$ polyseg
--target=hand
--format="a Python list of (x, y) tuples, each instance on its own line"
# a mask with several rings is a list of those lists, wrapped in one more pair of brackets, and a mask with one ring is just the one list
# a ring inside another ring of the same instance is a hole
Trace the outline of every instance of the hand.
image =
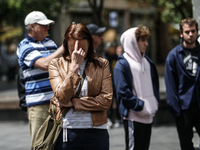
[(70, 107), (74, 106), (72, 102), (71, 101), (66, 104), (61, 103), (60, 101), (56, 99), (57, 106), (61, 108), (64, 107)]
[(75, 72), (73, 73), (78, 73), (78, 70), (80, 66), (84, 59), (85, 53), (85, 51), (81, 48), (78, 49), (78, 42), (80, 41), (76, 40), (75, 43), (74, 49), (71, 56), (71, 60), (70, 71)]

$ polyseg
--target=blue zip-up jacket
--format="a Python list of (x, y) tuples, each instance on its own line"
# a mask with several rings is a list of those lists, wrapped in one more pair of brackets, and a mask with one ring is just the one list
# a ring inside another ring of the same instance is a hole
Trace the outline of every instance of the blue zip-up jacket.
[[(200, 107), (200, 92), (199, 94), (200, 87), (199, 70), (200, 72), (199, 66), (200, 68), (200, 51), (199, 49), (198, 56), (198, 66), (197, 71), (196, 78), (190, 75), (190, 74), (186, 69), (185, 65), (184, 65), (182, 53), (183, 53), (183, 48), (181, 44), (175, 47), (175, 48), (171, 50), (166, 59), (165, 68), (165, 82), (166, 86), (167, 102), (169, 109), (170, 113), (175, 117), (176, 117), (180, 116), (181, 112), (181, 110), (185, 110), (189, 108), (191, 102), (193, 97), (194, 90), (196, 90), (196, 95), (195, 95), (199, 105)], [(196, 45), (199, 46), (199, 44)]]
[[(121, 118), (126, 117), (128, 117), (129, 108), (136, 112), (138, 112), (142, 110), (143, 108), (144, 102), (137, 97), (138, 96), (133, 95), (132, 88), (132, 79), (133, 79), (132, 75), (128, 61), (124, 58), (123, 54), (121, 54), (118, 58), (117, 62), (114, 69), (114, 81), (116, 92), (117, 101), (119, 106), (119, 112), (121, 116)], [(154, 95), (159, 103), (160, 103), (159, 88), (158, 74), (155, 66), (151, 60), (145, 55), (146, 59), (149, 61), (151, 68), (151, 74), (153, 86)]]

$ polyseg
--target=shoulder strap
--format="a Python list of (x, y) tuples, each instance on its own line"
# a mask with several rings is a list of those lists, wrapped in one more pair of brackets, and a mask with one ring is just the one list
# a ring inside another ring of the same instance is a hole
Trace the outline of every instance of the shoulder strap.
[(72, 107), (66, 107), (65, 111), (62, 113), (62, 115), (64, 118), (67, 113), (71, 108)]
[[(84, 70), (80, 83), (79, 87), (74, 97), (78, 98), (82, 87), (84, 81), (86, 76), (85, 71), (86, 70)], [(72, 107), (67, 107), (65, 111), (62, 113), (63, 117), (64, 117), (71, 108)]]
[(79, 87), (74, 97), (77, 98), (78, 98), (83, 85), (84, 79), (85, 81), (86, 73), (85, 75), (85, 70), (84, 70), (81, 80)]
[[(78, 98), (83, 85), (84, 80), (85, 80), (86, 75), (85, 72), (85, 68), (80, 82), (80, 83), (79, 87), (74, 97), (77, 98)], [(63, 117), (64, 117), (71, 108), (72, 107), (67, 107), (65, 111), (62, 113)], [(86, 62), (86, 64), (87, 64), (87, 63)]]

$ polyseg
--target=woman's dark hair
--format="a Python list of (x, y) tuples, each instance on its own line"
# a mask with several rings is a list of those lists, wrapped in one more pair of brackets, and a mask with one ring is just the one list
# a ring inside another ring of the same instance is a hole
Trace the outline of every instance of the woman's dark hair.
[(88, 62), (92, 62), (96, 65), (94, 66), (101, 66), (99, 61), (93, 57), (95, 57), (95, 55), (93, 47), (93, 40), (89, 30), (88, 29), (83, 23), (74, 23), (68, 27), (65, 33), (64, 38), (63, 45), (65, 49), (65, 51), (63, 55), (64, 59), (65, 58), (70, 55), (68, 47), (68, 41), (69, 39), (80, 40), (87, 40), (89, 44), (88, 52), (86, 57)]

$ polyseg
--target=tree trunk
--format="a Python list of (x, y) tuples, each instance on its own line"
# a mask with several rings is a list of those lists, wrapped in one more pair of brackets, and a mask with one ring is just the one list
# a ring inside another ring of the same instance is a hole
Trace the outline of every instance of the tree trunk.
[(88, 0), (89, 5), (91, 8), (92, 9), (93, 23), (99, 25), (97, 26), (102, 26), (103, 25), (102, 20), (102, 14), (101, 16), (103, 4), (104, 0)]

